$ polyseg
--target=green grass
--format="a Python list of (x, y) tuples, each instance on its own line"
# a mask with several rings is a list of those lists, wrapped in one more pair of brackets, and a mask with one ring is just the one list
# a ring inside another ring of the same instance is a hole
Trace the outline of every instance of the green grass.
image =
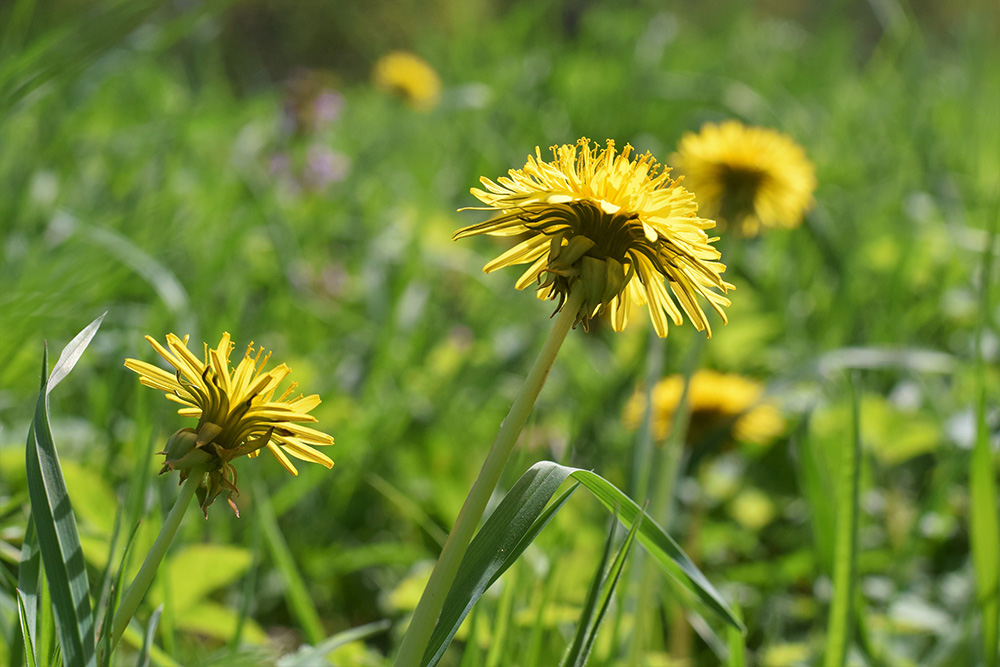
[[(40, 342), (57, 351), (101, 312), (109, 312), (91, 346), (51, 398), (49, 415), (87, 563), (93, 607), (108, 563), (116, 567), (125, 539), (109, 561), (114, 508), (88, 507), (89, 498), (115, 498), (123, 509), (121, 536), (143, 520), (130, 546), (129, 580), (177, 493), (177, 478), (156, 477), (158, 452), (183, 420), (121, 364), (126, 357), (154, 360), (142, 335), (191, 334), (193, 349), (229, 330), (239, 347), (255, 340), (291, 367), (304, 392), (322, 395), (318, 423), (336, 437), (333, 471), (312, 466), (293, 479), (272, 460), (240, 461), (240, 520), (217, 502), (205, 522), (192, 510), (167, 561), (184, 559), (193, 547), (235, 549), (240, 574), (206, 590), (160, 580), (138, 615), (143, 630), (162, 601), (153, 664), (163, 648), (178, 664), (268, 664), (299, 646), (389, 618), (393, 624), (337, 649), (339, 664), (380, 665), (391, 655), (433, 559), (548, 328), (552, 305), (513, 290), (515, 270), (483, 275), (480, 268), (500, 248), (489, 239), (449, 240), (455, 230), (482, 218), (467, 188), (519, 166), (533, 147), (610, 137), (667, 160), (683, 133), (728, 117), (779, 129), (802, 143), (818, 171), (817, 206), (800, 229), (720, 244), (732, 256), (730, 325), (715, 324), (700, 366), (757, 377), (784, 405), (789, 432), (765, 450), (746, 446), (691, 459), (679, 474), (668, 530), (727, 599), (739, 600), (747, 665), (817, 664), (823, 657), (836, 574), (837, 462), (852, 433), (844, 371), (862, 375), (855, 588), (846, 665), (872, 654), (888, 666), (978, 664), (988, 652), (980, 609), (997, 609), (982, 594), (984, 563), (1000, 561), (1000, 544), (970, 543), (970, 504), (982, 523), (975, 540), (992, 533), (998, 393), (995, 267), (981, 260), (1000, 208), (999, 15), (995, 2), (949, 6), (849, 2), (799, 7), (720, 2), (698, 9), (652, 3), (513, 3), (506, 7), (444, 1), (427, 10), (414, 3), (303, 3), (277, 17), (272, 37), (255, 26), (267, 3), (226, 2), (186, 11), (186, 4), (16, 2), (0, 9), (0, 658), (19, 655), (18, 554), (26, 535), (27, 499), (24, 447), (37, 396)], [(440, 664), (557, 664), (570, 642), (607, 537), (605, 508), (577, 492), (507, 575), (485, 593)], [(649, 327), (644, 322), (617, 335), (604, 325), (571, 332), (500, 484), (507, 490), (533, 462), (548, 459), (596, 472), (622, 489), (633, 489), (638, 436), (622, 428), (621, 408), (649, 372)], [(663, 577), (642, 611), (633, 579), (623, 577), (589, 655), (593, 665), (625, 665), (637, 615), (657, 624), (638, 654), (650, 666), (681, 645), (698, 666), (741, 661), (712, 651), (740, 643), (722, 624)], [(442, 75), (444, 95), (435, 110), (420, 114), (368, 84), (369, 65), (384, 51), (404, 47), (422, 54)], [(311, 135), (289, 133), (283, 83), (295, 65), (331, 68), (344, 104), (339, 118)], [(284, 155), (295, 173), (319, 146), (350, 160), (344, 179), (314, 192), (273, 169)], [(667, 373), (682, 373), (695, 333), (678, 326), (652, 359)], [(758, 526), (738, 511), (749, 490), (768, 500), (774, 516)], [(131, 664), (143, 645), (141, 632), (123, 647), (118, 663)], [(680, 601), (694, 623), (683, 632), (667, 619)], [(49, 624), (37, 641), (50, 656), (59, 632)], [(488, 644), (502, 630), (504, 654)]]

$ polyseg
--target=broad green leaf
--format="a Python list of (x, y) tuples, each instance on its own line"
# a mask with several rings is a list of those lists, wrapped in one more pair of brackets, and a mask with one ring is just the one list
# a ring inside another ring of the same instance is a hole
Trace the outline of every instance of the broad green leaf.
[[(207, 601), (203, 601), (188, 609), (182, 614), (176, 614), (176, 625), (177, 629), (210, 637), (225, 642), (234, 632), (239, 621), (238, 613), (217, 603)], [(267, 643), (267, 635), (256, 622), (251, 619), (246, 619), (242, 630), (245, 643), (262, 644)]]
[[(173, 552), (164, 567), (170, 589), (170, 602), (174, 614), (179, 617), (188, 613), (190, 609), (200, 604), (208, 594), (239, 579), (251, 564), (251, 554), (245, 548), (221, 544), (198, 544), (180, 548)], [(147, 595), (152, 604), (159, 605), (167, 602), (158, 587), (152, 587)]]
[(119, 507), (120, 503), (104, 475), (96, 470), (85, 467), (76, 462), (67, 461), (62, 464), (63, 475), (69, 493), (74, 500), (74, 510), (80, 524), (90, 528), (103, 538), (110, 538), (114, 530), (117, 512), (108, 509)]
[(833, 595), (828, 623), (824, 667), (842, 667), (845, 663), (852, 632), (851, 616), (855, 585), (858, 520), (858, 503), (860, 460), (861, 449), (859, 403), (856, 389), (852, 381), (851, 390), (853, 407), (851, 440), (842, 449), (834, 500), (837, 508), (833, 569)]
[(102, 315), (89, 325), (65, 347), (46, 382), (47, 353), (43, 355), (43, 384), (36, 403), (34, 418), (28, 434), (26, 453), (26, 469), (31, 507), (44, 569), (49, 586), (64, 660), (70, 665), (96, 665), (94, 637), (94, 623), (89, 595), (89, 584), (77, 526), (49, 426), (48, 411), (48, 397), (53, 388), (68, 375), (95, 334), (104, 316)]
[[(562, 494), (556, 502), (546, 508), (546, 504), (561, 484), (570, 477), (586, 488), (625, 525), (631, 525), (641, 513), (640, 507), (611, 483), (592, 472), (560, 465), (550, 461), (542, 461), (532, 466), (512, 488), (487, 520), (471, 543), (447, 597), (421, 664), (433, 666), (437, 664), (462, 621), (483, 593), (516, 559), (566, 501), (568, 493)], [(671, 537), (654, 521), (648, 517), (641, 523), (638, 538), (654, 559), (683, 587), (721, 618), (742, 632), (743, 625), (726, 606), (720, 595)]]

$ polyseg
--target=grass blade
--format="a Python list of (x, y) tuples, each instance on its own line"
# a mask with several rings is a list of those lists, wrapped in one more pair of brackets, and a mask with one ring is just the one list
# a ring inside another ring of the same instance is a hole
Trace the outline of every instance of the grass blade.
[[(560, 465), (550, 461), (542, 461), (532, 466), (518, 481), (490, 516), (471, 543), (446, 600), (421, 664), (425, 667), (437, 664), (462, 621), (486, 589), (512, 564), (569, 497), (568, 492), (560, 495), (556, 502), (546, 507), (548, 501), (562, 482), (571, 477), (588, 490), (625, 525), (631, 525), (642, 512), (638, 505), (615, 486), (597, 474), (584, 470)], [(744, 626), (729, 609), (716, 590), (677, 544), (655, 521), (647, 517), (640, 525), (638, 538), (654, 559), (682, 586), (723, 620), (743, 633)]]
[(335, 649), (350, 643), (363, 640), (388, 630), (391, 625), (390, 621), (383, 620), (352, 628), (336, 634), (324, 640), (315, 646), (304, 646), (295, 653), (281, 657), (276, 663), (276, 667), (308, 667), (319, 664), (326, 664), (326, 656)]
[(996, 467), (989, 443), (989, 431), (985, 422), (985, 391), (981, 391), (978, 410), (977, 435), (970, 462), (970, 537), (975, 575), (976, 600), (981, 616), (984, 657), (984, 664), (988, 667), (997, 667), (998, 624), (1000, 611), (998, 605), (998, 594), (1000, 590), (1000, 531), (997, 509), (998, 495), (995, 476)]
[[(729, 654), (727, 663), (729, 667), (747, 667), (747, 662), (745, 638), (743, 634), (731, 626), (726, 629), (726, 635)], [(734, 602), (731, 607), (738, 618), (742, 618), (742, 613), (738, 604)]]
[(133, 527), (125, 546), (114, 581), (110, 580), (111, 563), (120, 526), (121, 512), (116, 517), (116, 524), (109, 551), (108, 566), (98, 610), (103, 609), (103, 619), (98, 629), (97, 648), (99, 664), (103, 666), (110, 664), (112, 651), (111, 638), (111, 629), (113, 625), (113, 618), (124, 583), (126, 567), (133, 543), (138, 532), (139, 523)]
[(436, 665), (464, 619), (484, 592), (503, 574), (565, 503), (576, 487), (568, 489), (546, 508), (547, 502), (566, 478), (557, 471), (542, 469), (537, 464), (525, 472), (484, 524), (470, 545), (443, 606), (422, 661), (424, 667)]
[(833, 571), (833, 596), (828, 624), (826, 652), (824, 662), (824, 667), (842, 667), (845, 663), (847, 651), (852, 632), (851, 616), (855, 585), (858, 520), (858, 504), (860, 457), (860, 411), (858, 394), (853, 382), (851, 382), (852, 406), (852, 437), (848, 447), (843, 447), (835, 492), (835, 504), (838, 509), (836, 518)]
[(36, 663), (34, 643), (30, 628), (27, 610), (28, 606), (24, 596), (19, 589), (17, 592), (18, 612), (21, 629), (24, 642), (26, 661), (27, 667), (36, 667)]
[(69, 374), (100, 327), (105, 315), (101, 315), (76, 336), (63, 350), (47, 380), (48, 353), (42, 355), (42, 386), (35, 404), (35, 415), (28, 433), (25, 462), (33, 521), (38, 538), (38, 546), (52, 598), (62, 653), (67, 663), (73, 665), (96, 665), (94, 646), (94, 621), (90, 606), (90, 587), (75, 519), (49, 426), (48, 397), (53, 388)]
[(560, 665), (576, 667), (581, 664), (581, 660), (591, 624), (593, 623), (599, 595), (604, 579), (604, 572), (611, 555), (617, 524), (612, 523), (598, 564), (588, 590), (572, 641)]
[[(17, 591), (19, 602), (24, 607), (23, 611), (24, 617), (21, 622), (25, 640), (24, 646), (29, 660), (33, 662), (38, 661), (37, 644), (38, 633), (39, 581), (41, 573), (41, 557), (38, 545), (37, 534), (34, 527), (33, 517), (29, 514), (24, 539), (22, 546), (18, 577)], [(15, 658), (20, 656), (11, 656), (11, 662), (15, 662)]]
[(48, 411), (48, 397), (50, 392), (72, 369), (95, 334), (104, 314), (89, 325), (64, 348), (46, 381), (47, 353), (43, 354), (42, 387), (37, 400), (33, 422), (29, 430), (26, 449), (26, 473), (31, 507), (41, 558), (49, 587), (63, 656), (68, 665), (96, 665), (94, 623), (89, 595), (89, 583), (75, 519), (49, 426)]
[(988, 667), (996, 667), (998, 658), (998, 642), (1000, 631), (1000, 547), (1000, 518), (998, 514), (995, 458), (991, 450), (989, 429), (986, 422), (986, 393), (985, 364), (982, 352), (983, 331), (987, 323), (986, 314), (992, 311), (989, 306), (989, 286), (992, 276), (993, 250), (997, 241), (995, 220), (989, 234), (982, 265), (981, 311), (983, 319), (979, 322), (976, 340), (976, 374), (979, 387), (979, 399), (977, 408), (976, 439), (970, 459), (969, 482), (970, 502), (970, 539), (975, 578), (976, 600), (980, 612), (983, 644), (983, 663)]
[(45, 383), (44, 392), (46, 396), (66, 377), (76, 364), (96, 334), (106, 314), (106, 311), (87, 326), (65, 346)]
[[(673, 539), (652, 518), (647, 517), (640, 526), (638, 539), (657, 562), (680, 584), (721, 619), (743, 632), (744, 626), (727, 606), (718, 592)], [(610, 511), (618, 511), (619, 519), (623, 524), (630, 525), (641, 512), (639, 506), (612, 484), (595, 473), (580, 469), (564, 468), (585, 487)]]
[(604, 581), (595, 618), (587, 633), (581, 654), (577, 664), (582, 667), (587, 663), (598, 631), (605, 617), (610, 604), (610, 600), (619, 581), (639, 528), (645, 517), (645, 513), (640, 513), (632, 525), (627, 536), (619, 550)]
[(162, 605), (159, 605), (151, 615), (143, 638), (143, 643), (136, 662), (136, 667), (148, 667), (150, 660), (150, 650), (153, 646), (156, 631), (159, 618), (163, 610)]
[(308, 593), (308, 589), (299, 572), (291, 552), (281, 533), (268, 495), (260, 482), (255, 484), (258, 507), (258, 515), (263, 533), (264, 540), (277, 568), (281, 573), (286, 583), (286, 598), (294, 614), (302, 625), (307, 641), (312, 644), (317, 644), (323, 641), (325, 634), (319, 615)]

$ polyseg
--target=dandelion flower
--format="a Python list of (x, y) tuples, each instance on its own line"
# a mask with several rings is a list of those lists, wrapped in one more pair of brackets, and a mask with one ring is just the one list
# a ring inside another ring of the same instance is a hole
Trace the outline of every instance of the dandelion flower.
[[(730, 436), (735, 441), (765, 446), (784, 431), (784, 420), (777, 406), (764, 399), (764, 387), (756, 381), (737, 375), (701, 369), (691, 377), (688, 398), (691, 416), (687, 439), (692, 443), (702, 442), (708, 437), (722, 435)], [(655, 440), (663, 441), (668, 435), (684, 389), (684, 376), (674, 375), (662, 380), (655, 385), (652, 392), (651, 430)], [(646, 392), (642, 389), (632, 396), (625, 408), (624, 421), (627, 428), (636, 429), (644, 417), (646, 406)]]
[(553, 162), (543, 161), (538, 147), (522, 169), (513, 169), (495, 182), (482, 177), (486, 192), (474, 187), (470, 192), (488, 206), (474, 210), (499, 211), (492, 219), (458, 230), (454, 239), (480, 234), (527, 237), (483, 267), (487, 273), (510, 265), (529, 264), (515, 286), (520, 290), (538, 281), (537, 296), (541, 299), (559, 299), (559, 309), (571, 289), (583, 290), (584, 300), (576, 319), (586, 327), (590, 319), (608, 309), (613, 330), (621, 331), (628, 321), (633, 305), (647, 305), (657, 335), (667, 336), (668, 319), (680, 326), (684, 312), (697, 329), (711, 335), (710, 323), (698, 300), (699, 295), (726, 321), (724, 309), (731, 302), (722, 294), (733, 287), (720, 276), (726, 269), (705, 230), (714, 227), (714, 221), (697, 217), (695, 196), (671, 178), (648, 152), (633, 159), (629, 144), (618, 154), (611, 140), (603, 150), (584, 137), (575, 144), (553, 147)]
[(437, 72), (425, 60), (414, 54), (403, 51), (393, 51), (381, 57), (375, 64), (372, 75), (374, 85), (384, 91), (400, 95), (415, 109), (425, 111), (434, 107), (440, 98), (441, 82)]
[(745, 126), (738, 121), (727, 121), (718, 125), (707, 122), (698, 134), (688, 133), (683, 136), (670, 162), (684, 175), (684, 185), (697, 194), (704, 215), (717, 218), (721, 229), (730, 229), (743, 236), (755, 236), (764, 228), (796, 228), (813, 204), (813, 192), (816, 186), (815, 170), (802, 148), (787, 135), (765, 128)]
[(139, 375), (142, 384), (165, 392), (167, 399), (180, 404), (179, 416), (198, 418), (197, 427), (180, 429), (168, 442), (163, 472), (179, 468), (182, 481), (194, 465), (205, 466), (209, 472), (206, 481), (197, 493), (204, 512), (220, 492), (227, 491), (230, 505), (236, 510), (232, 497), (238, 493), (235, 469), (230, 462), (241, 455), (256, 457), (264, 447), (293, 475), (299, 474), (288, 456), (332, 468), (333, 461), (313, 447), (333, 445), (332, 436), (304, 425), (317, 420), (309, 413), (321, 403), (319, 395), (294, 396), (295, 382), (275, 399), (276, 389), (291, 371), (284, 363), (265, 372), (270, 355), (261, 348), (255, 353), (252, 342), (234, 370), (229, 362), (234, 345), (225, 332), (216, 348), (205, 347), (203, 361), (187, 348), (188, 336), (183, 339), (168, 333), (165, 347), (149, 335), (146, 339), (161, 357), (175, 369), (174, 374), (137, 359), (126, 359), (125, 366)]

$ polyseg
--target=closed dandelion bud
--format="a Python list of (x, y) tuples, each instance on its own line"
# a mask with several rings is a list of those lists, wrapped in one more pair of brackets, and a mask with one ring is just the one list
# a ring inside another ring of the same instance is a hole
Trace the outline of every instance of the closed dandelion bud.
[(169, 471), (177, 469), (184, 466), (179, 465), (190, 452), (194, 451), (197, 445), (197, 436), (195, 430), (188, 427), (176, 431), (169, 439), (165, 450), (161, 452), (165, 457), (163, 466), (158, 474), (163, 474)]
[(627, 283), (625, 269), (623, 265), (614, 258), (607, 258), (604, 263), (606, 271), (605, 290), (601, 298), (602, 304), (608, 303), (619, 295), (624, 289)]
[(222, 432), (223, 428), (213, 422), (203, 422), (199, 424), (197, 432), (197, 446), (202, 447), (213, 442)]
[(579, 288), (584, 290), (584, 302), (581, 308), (588, 318), (599, 310), (604, 302), (603, 298), (606, 291), (608, 273), (605, 261), (588, 256), (583, 256), (580, 261), (581, 274)]
[(558, 246), (557, 250), (552, 254), (552, 259), (546, 269), (549, 272), (565, 277), (574, 277), (580, 275), (581, 270), (574, 265), (596, 244), (593, 240), (584, 236), (575, 236), (563, 245), (563, 237), (553, 239), (554, 246)]
[(165, 455), (165, 461), (170, 461), (179, 459), (196, 446), (197, 440), (196, 432), (191, 427), (187, 427), (178, 430), (169, 438), (165, 450), (161, 453)]
[(193, 448), (177, 459), (169, 459), (164, 462), (164, 467), (161, 471), (161, 475), (165, 470), (180, 470), (182, 473), (181, 477), (182, 481), (187, 477), (186, 471), (198, 466), (203, 467), (211, 463), (213, 459), (212, 455), (203, 449)]

